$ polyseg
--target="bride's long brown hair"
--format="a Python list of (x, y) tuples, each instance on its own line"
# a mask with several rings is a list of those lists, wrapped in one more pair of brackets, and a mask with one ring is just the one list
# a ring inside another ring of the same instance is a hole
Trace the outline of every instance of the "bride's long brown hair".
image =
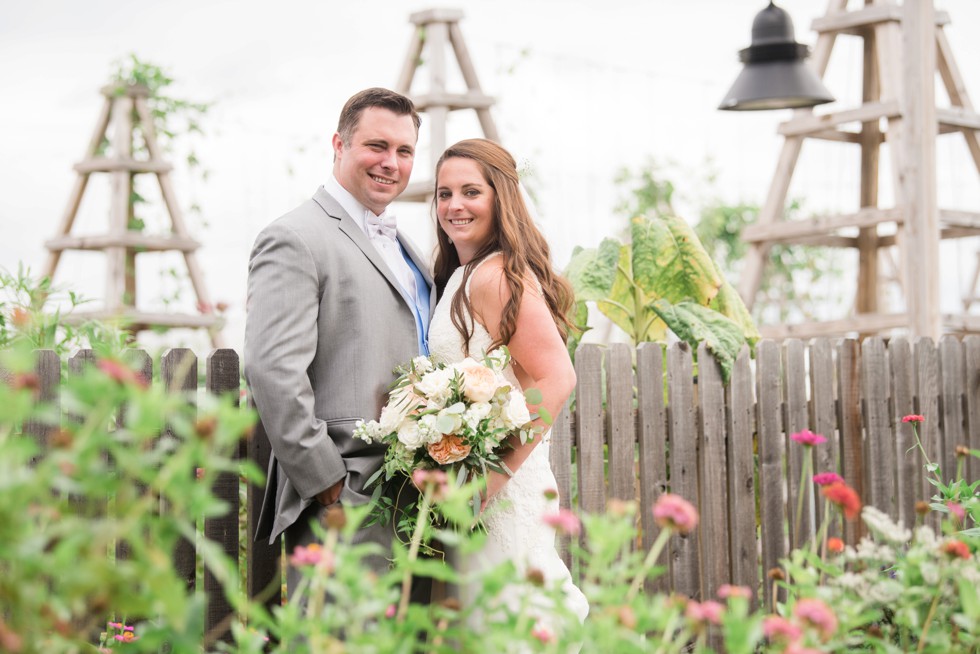
[[(508, 344), (514, 333), (527, 273), (531, 271), (540, 284), (543, 296), (563, 340), (567, 341), (569, 327), (568, 314), (574, 301), (572, 286), (552, 269), (548, 244), (532, 220), (521, 193), (515, 159), (502, 146), (485, 139), (470, 139), (458, 142), (443, 153), (436, 166), (436, 186), (441, 165), (450, 158), (465, 158), (475, 161), (481, 168), (484, 179), (495, 191), (491, 235), (465, 267), (460, 287), (451, 304), (451, 320), (463, 337), (466, 353), (472, 333), (472, 325), (465, 318), (473, 315), (471, 303), (465, 291), (469, 278), (478, 264), (489, 255), (498, 251), (502, 252), (504, 277), (511, 295), (503, 311), (497, 337), (491, 347)], [(435, 284), (440, 298), (450, 276), (461, 265), (457, 251), (437, 220), (437, 247), (434, 269)], [(439, 201), (437, 193), (432, 206)]]

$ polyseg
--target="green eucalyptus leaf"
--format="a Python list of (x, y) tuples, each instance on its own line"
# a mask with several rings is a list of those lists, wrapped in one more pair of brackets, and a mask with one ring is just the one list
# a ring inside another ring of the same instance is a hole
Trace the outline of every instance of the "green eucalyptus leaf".
[(542, 395), (539, 389), (535, 388), (530, 388), (524, 391), (524, 396), (526, 400), (529, 404), (539, 404), (543, 401)]

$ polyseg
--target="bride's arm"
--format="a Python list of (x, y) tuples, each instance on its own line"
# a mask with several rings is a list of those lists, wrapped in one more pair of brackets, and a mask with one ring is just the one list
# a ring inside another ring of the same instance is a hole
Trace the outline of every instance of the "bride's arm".
[[(555, 418), (575, 387), (575, 373), (564, 342), (534, 279), (526, 280), (514, 332), (508, 345), (515, 371), (523, 389), (535, 388), (542, 394), (541, 405), (528, 405), (532, 414), (543, 407)], [(502, 314), (510, 295), (499, 259), (488, 261), (475, 271), (470, 287), (470, 298), (474, 313), (495, 340), (498, 336)], [(523, 445), (517, 437), (510, 438), (511, 445), (502, 458), (511, 471), (515, 473), (541, 439), (539, 435)], [(508, 479), (506, 475), (492, 472), (487, 480), (487, 491), (483, 504), (501, 489)], [(550, 427), (538, 419), (534, 424), (545, 431)]]

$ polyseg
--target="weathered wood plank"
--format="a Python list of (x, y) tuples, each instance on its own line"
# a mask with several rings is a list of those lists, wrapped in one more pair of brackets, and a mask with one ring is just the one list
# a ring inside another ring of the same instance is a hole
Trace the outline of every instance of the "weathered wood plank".
[[(550, 445), (550, 462), (556, 481), (560, 507), (564, 509), (571, 509), (572, 487), (573, 478), (571, 462), (572, 444), (571, 415), (567, 402), (555, 419), (551, 430)], [(556, 541), (559, 552), (566, 565), (571, 569), (572, 563), (569, 548), (569, 537), (561, 534)]]
[[(275, 606), (281, 603), (282, 571), (280, 564), (281, 544), (279, 540), (270, 545), (265, 539), (259, 541), (255, 539), (264, 493), (264, 486), (253, 483), (249, 483), (246, 489), (247, 517), (246, 562), (247, 578), (246, 582), (248, 597), (254, 601), (259, 601), (267, 606)], [(262, 422), (258, 421), (252, 434), (247, 443), (248, 458), (262, 471), (268, 471), (272, 453), (270, 443)], [(254, 402), (249, 393), (248, 406), (254, 410)]]
[[(167, 351), (161, 359), (161, 375), (164, 385), (168, 392), (184, 395), (188, 402), (193, 405), (197, 388), (198, 366), (197, 358), (192, 351), (186, 348), (174, 348)], [(175, 572), (186, 581), (188, 588), (194, 588), (196, 584), (196, 553), (195, 544), (182, 537), (175, 546), (174, 557)], [(193, 483), (195, 470), (187, 470), (187, 483)], [(165, 430), (171, 434), (172, 427), (168, 425)], [(166, 511), (170, 508), (162, 507)]]
[[(639, 444), (639, 513), (642, 532), (642, 544), (645, 551), (649, 551), (659, 533), (659, 529), (653, 519), (652, 508), (657, 499), (667, 490), (667, 440), (666, 409), (664, 401), (664, 390), (663, 349), (659, 343), (641, 343), (636, 350), (637, 403), (637, 433)], [(668, 590), (669, 568), (667, 573), (658, 577), (645, 587), (651, 592), (664, 592)], [(660, 559), (669, 566), (670, 554), (670, 541)]]
[(896, 496), (895, 477), (897, 473), (895, 446), (895, 438), (892, 434), (888, 403), (888, 365), (883, 341), (876, 337), (865, 340), (862, 345), (862, 389), (865, 423), (865, 460), (874, 463), (866, 467), (867, 493), (862, 499), (866, 504), (870, 504), (897, 519), (897, 511), (894, 503)]
[[(829, 339), (821, 338), (813, 341), (809, 347), (809, 372), (811, 392), (810, 421), (814, 431), (825, 436), (829, 442), (814, 449), (813, 455), (814, 473), (827, 472), (839, 472), (839, 462), (840, 442), (837, 430), (836, 401), (834, 394), (834, 370), (833, 347)], [(815, 503), (817, 525), (822, 525), (824, 518), (824, 503), (818, 499)], [(833, 523), (828, 528), (828, 535), (838, 535)]]
[[(815, 499), (813, 494), (814, 486), (811, 480), (813, 467), (812, 458), (806, 465), (810, 472), (803, 478), (804, 462), (807, 458), (807, 448), (790, 439), (790, 435), (809, 429), (809, 411), (807, 399), (805, 349), (804, 344), (799, 339), (789, 339), (783, 343), (783, 376), (786, 443), (787, 448), (787, 472), (789, 508), (792, 512), (790, 535), (792, 548), (800, 547), (815, 535)], [(802, 493), (802, 506), (799, 500)]]
[[(698, 440), (695, 414), (692, 358), (689, 346), (683, 341), (670, 345), (667, 352), (668, 406), (670, 457), (670, 490), (696, 505), (698, 500)], [(674, 591), (689, 597), (698, 597), (701, 584), (699, 562), (699, 531), (694, 529), (690, 534), (673, 539), (671, 554), (671, 586)]]
[[(965, 392), (967, 424), (966, 432), (967, 436), (966, 445), (972, 449), (980, 449), (980, 336), (971, 335), (964, 338), (965, 360)], [(964, 477), (968, 480), (975, 480), (980, 474), (980, 461), (971, 455), (967, 460)]]
[[(862, 430), (861, 389), (861, 346), (855, 339), (845, 339), (838, 346), (837, 368), (839, 400), (838, 404), (840, 432), (840, 448), (841, 474), (845, 480), (858, 494), (862, 499), (866, 497), (864, 469), (865, 465)], [(842, 527), (846, 543), (856, 545), (864, 533), (863, 523), (859, 521), (846, 521)]]
[[(216, 477), (212, 490), (215, 495), (228, 504), (228, 510), (224, 515), (207, 517), (204, 526), (205, 537), (220, 544), (225, 554), (237, 563), (239, 556), (239, 533), (238, 526), (240, 502), (238, 473), (222, 472)], [(206, 364), (206, 389), (211, 394), (229, 397), (236, 407), (239, 402), (241, 379), (238, 354), (232, 349), (216, 349), (209, 354)], [(204, 567), (204, 589), (208, 597), (205, 632), (212, 640), (218, 638), (227, 642), (232, 640), (230, 619), (232, 608), (226, 597), (221, 584), (210, 568)], [(236, 454), (240, 458), (245, 455), (243, 439)]]
[(37, 350), (35, 354), (35, 364), (34, 373), (36, 377), (35, 397), (37, 402), (47, 404), (51, 409), (48, 420), (43, 420), (35, 418), (25, 421), (23, 428), (24, 433), (32, 436), (41, 451), (47, 448), (49, 435), (58, 428), (60, 421), (60, 404), (61, 360), (57, 353), (52, 350)]
[[(941, 429), (939, 362), (939, 354), (933, 340), (927, 337), (920, 337), (913, 343), (913, 355), (915, 363), (914, 388), (917, 399), (915, 413), (924, 416), (925, 420), (916, 427), (917, 434), (926, 456), (930, 462), (937, 463), (941, 460), (943, 441)], [(934, 474), (923, 469), (921, 485), (918, 489), (918, 500), (928, 500), (933, 494), (934, 488), (926, 479)], [(940, 525), (937, 515), (929, 515), (925, 521), (936, 529)], [(922, 458), (920, 464), (925, 466), (926, 460)]]
[(702, 342), (698, 348), (698, 385), (700, 456), (699, 477), (701, 561), (702, 597), (709, 598), (715, 597), (720, 586), (731, 581), (729, 542), (728, 491), (728, 466), (726, 453), (728, 446), (726, 423), (725, 389), (722, 379), (720, 366), (711, 354), (706, 344)]
[(632, 348), (623, 342), (609, 345), (605, 355), (607, 388), (606, 403), (608, 455), (609, 459), (608, 474), (609, 496), (623, 500), (635, 500), (637, 496), (636, 486), (637, 474), (635, 466), (636, 452), (635, 420), (633, 409), (633, 389)]
[(946, 334), (940, 339), (939, 350), (941, 385), (941, 404), (943, 441), (942, 456), (939, 461), (942, 467), (944, 480), (953, 480), (956, 470), (956, 462), (955, 447), (966, 443), (967, 439), (964, 429), (965, 418), (964, 413), (965, 382), (966, 374), (964, 367), (964, 359), (965, 355), (961, 341), (956, 336)]
[[(786, 532), (787, 518), (785, 494), (786, 483), (783, 474), (783, 462), (785, 447), (781, 416), (782, 406), (780, 347), (773, 341), (763, 340), (756, 345), (756, 414), (759, 457), (760, 525), (762, 568), (764, 579), (770, 569), (780, 567), (780, 562), (787, 554)], [(770, 607), (773, 603), (772, 586), (763, 581), (765, 604)]]
[[(136, 372), (137, 377), (147, 386), (151, 385), (153, 378), (153, 360), (145, 350), (133, 349), (127, 349), (124, 353), (124, 360), (129, 367)], [(124, 560), (130, 557), (130, 544), (124, 540), (117, 540), (116, 545), (116, 554), (117, 560)], [(117, 425), (121, 426), (125, 424), (127, 407), (125, 405), (120, 407), (119, 414), (117, 418)], [(141, 494), (146, 492), (147, 486), (141, 482), (137, 482), (137, 490)]]
[(601, 352), (597, 345), (588, 344), (580, 347), (576, 354), (575, 368), (577, 377), (576, 394), (576, 438), (578, 449), (578, 489), (580, 510), (587, 513), (598, 513), (605, 510), (604, 438), (601, 375)]
[(751, 602), (754, 608), (759, 603), (758, 544), (756, 529), (755, 472), (753, 438), (754, 430), (753, 418), (754, 398), (749, 347), (744, 345), (736, 360), (726, 395), (728, 410), (728, 527), (731, 545), (731, 583), (748, 587), (753, 590)]
[(898, 517), (907, 526), (912, 526), (915, 522), (914, 504), (918, 498), (918, 490), (921, 486), (921, 458), (915, 447), (915, 442), (911, 424), (901, 422), (904, 416), (913, 413), (915, 404), (913, 387), (914, 371), (910, 342), (904, 337), (892, 338), (887, 346), (891, 381), (891, 418), (894, 428), (897, 462), (897, 493), (896, 500)]

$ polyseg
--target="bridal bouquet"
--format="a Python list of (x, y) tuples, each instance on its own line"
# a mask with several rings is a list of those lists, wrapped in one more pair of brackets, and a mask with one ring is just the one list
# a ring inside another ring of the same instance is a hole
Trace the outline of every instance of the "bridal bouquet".
[(540, 404), (540, 393), (531, 388), (526, 396), (502, 374), (511, 359), (507, 347), (500, 347), (485, 355), (481, 361), (468, 357), (459, 362), (446, 364), (421, 355), (395, 371), (401, 374), (393, 384), (379, 420), (359, 421), (352, 435), (369, 443), (388, 444), (383, 467), (368, 483), (374, 483), (383, 475), (385, 482), (397, 476), (410, 477), (415, 470), (453, 468), (458, 472), (457, 480), (462, 484), (471, 474), (485, 474), (488, 469), (507, 472), (498, 451), (503, 440), (516, 433), (525, 443), (533, 434), (527, 403)]

